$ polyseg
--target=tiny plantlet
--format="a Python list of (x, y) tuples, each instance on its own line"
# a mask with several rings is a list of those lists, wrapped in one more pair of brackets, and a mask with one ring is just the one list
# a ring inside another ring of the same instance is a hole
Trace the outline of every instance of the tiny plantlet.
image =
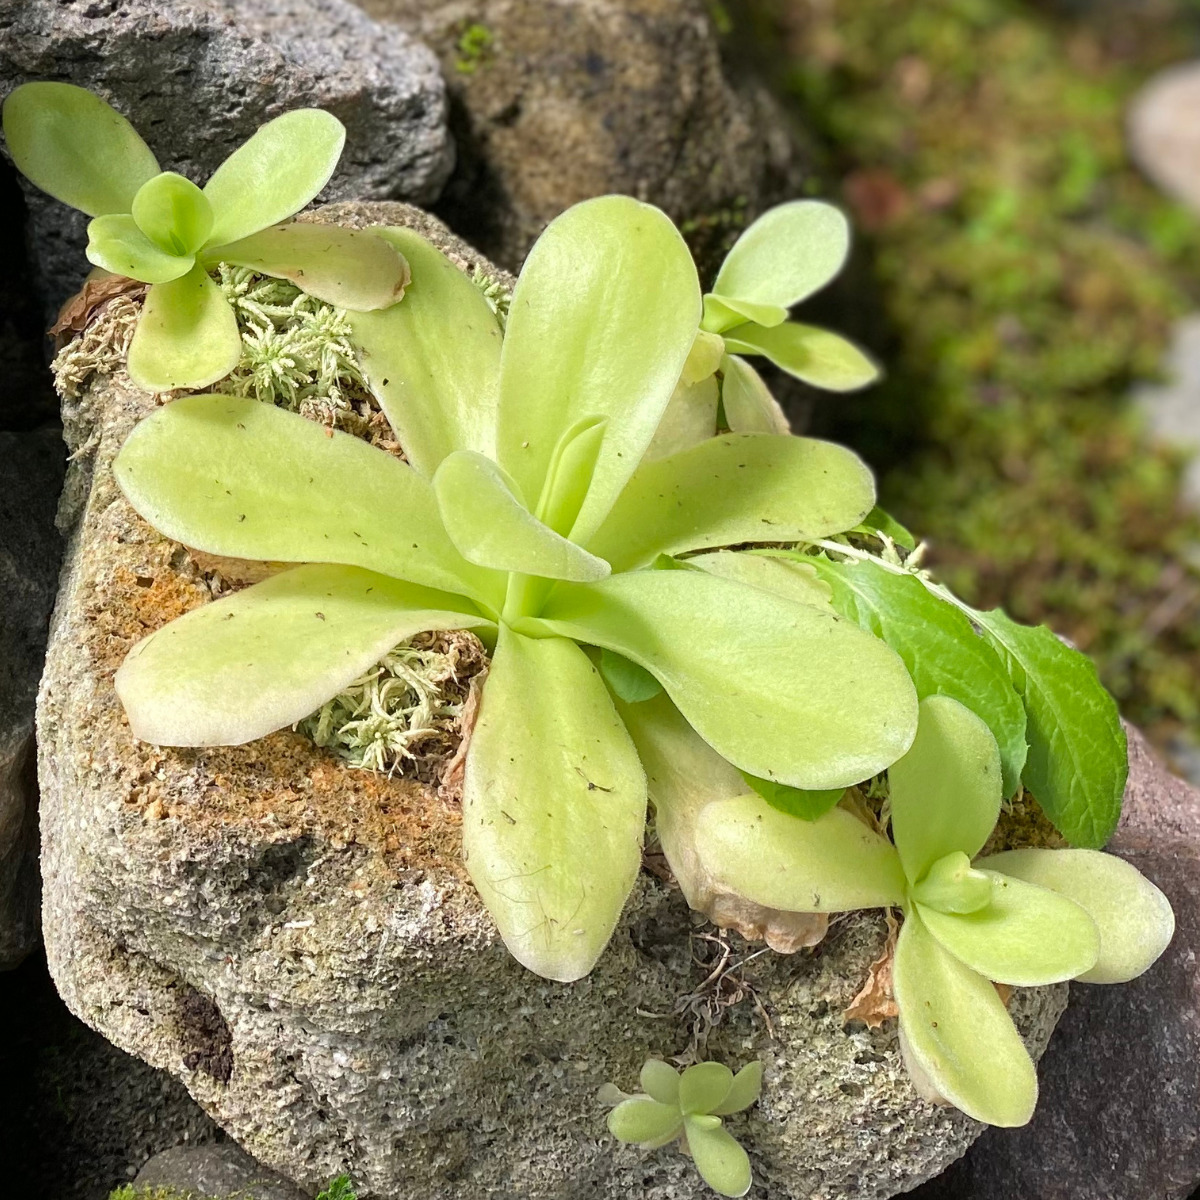
[(712, 1061), (689, 1066), (681, 1075), (661, 1059), (648, 1059), (639, 1074), (643, 1093), (622, 1097), (608, 1116), (608, 1129), (619, 1141), (637, 1144), (646, 1151), (679, 1140), (708, 1186), (724, 1197), (742, 1197), (752, 1185), (751, 1167), (745, 1151), (724, 1127), (722, 1118), (750, 1107), (759, 1099), (764, 1071), (760, 1061), (753, 1061), (734, 1074), (728, 1067)]
[(318, 109), (295, 110), (267, 123), (221, 164), (202, 189), (179, 173), (161, 171), (153, 153), (125, 118), (88, 90), (62, 83), (38, 82), (18, 86), (3, 102), (3, 131), (16, 167), (42, 191), (89, 215), (87, 258), (98, 270), (150, 284), (128, 357), (128, 369), (135, 382), (151, 391), (206, 387), (228, 374), (238, 363), (242, 347), (233, 310), (210, 274), (221, 263), (251, 268), (261, 274), (289, 279), (312, 295), (344, 309), (376, 309), (394, 304), (403, 294), (409, 271), (400, 253), (371, 235), (326, 225), (281, 224), (305, 207), (329, 181), (341, 153), (346, 131), (335, 117)]

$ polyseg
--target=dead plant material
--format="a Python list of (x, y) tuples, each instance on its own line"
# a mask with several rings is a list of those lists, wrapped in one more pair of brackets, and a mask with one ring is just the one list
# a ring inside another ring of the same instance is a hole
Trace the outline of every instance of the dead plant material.
[(87, 328), (102, 306), (117, 297), (126, 295), (139, 300), (143, 298), (148, 285), (133, 279), (117, 275), (106, 275), (101, 277), (87, 280), (80, 291), (70, 298), (63, 306), (54, 325), (47, 332), (56, 339), (56, 349), (60, 347)]
[(461, 806), (466, 759), (475, 726), (477, 722), (483, 687), (488, 673), (488, 663), (485, 656), (481, 665), (470, 679), (467, 697), (462, 707), (458, 720), (458, 745), (454, 752), (445, 762), (438, 784), (438, 795), (445, 802), (453, 806)]
[(877, 1028), (887, 1020), (897, 1016), (899, 1012), (893, 993), (893, 972), (896, 944), (900, 925), (890, 909), (885, 911), (888, 928), (888, 935), (881, 955), (871, 965), (866, 982), (843, 1013), (843, 1019), (847, 1022), (854, 1020), (862, 1021), (871, 1029)]
[(826, 937), (830, 921), (828, 913), (792, 912), (768, 908), (731, 893), (718, 893), (712, 897), (707, 914), (713, 923), (723, 929), (732, 929), (751, 942), (765, 941), (769, 948), (779, 953), (789, 955), (817, 945)]

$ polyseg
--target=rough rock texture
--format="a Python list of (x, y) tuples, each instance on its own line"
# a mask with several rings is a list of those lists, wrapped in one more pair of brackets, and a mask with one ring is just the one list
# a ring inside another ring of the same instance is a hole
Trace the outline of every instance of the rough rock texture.
[[(901, 1068), (894, 1028), (844, 1028), (841, 1015), (886, 939), (880, 914), (843, 919), (817, 954), (755, 956), (736, 941), (719, 992), (733, 1007), (718, 1005), (711, 976), (722, 952), (693, 923), (679, 895), (644, 873), (608, 952), (590, 977), (569, 987), (540, 980), (509, 957), (460, 865), (459, 814), (418, 784), (349, 770), (289, 730), (236, 749), (170, 750), (134, 743), (113, 690), (112, 674), (136, 638), (209, 597), (205, 581), (184, 550), (155, 534), (123, 501), (110, 473), (110, 460), (129, 429), (155, 403), (119, 375), (96, 384), (67, 423), (73, 441), (92, 440), (92, 488), (69, 552), (39, 707), (47, 950), (51, 969), (68, 1006), (117, 1044), (176, 1075), (250, 1154), (310, 1188), (348, 1168), (368, 1196), (398, 1200), (475, 1200), (488, 1195), (537, 1200), (691, 1200), (708, 1194), (687, 1160), (669, 1149), (646, 1156), (607, 1137), (596, 1090), (608, 1080), (631, 1090), (646, 1056), (682, 1054), (703, 1014), (721, 1018), (708, 1037), (707, 1056), (739, 1065), (757, 1054), (767, 1066), (763, 1101), (730, 1123), (752, 1154), (760, 1199), (860, 1200), (887, 1197), (934, 1174), (964, 1150), (980, 1129), (964, 1115), (919, 1101)], [(1018, 992), (1013, 1011), (1034, 1052), (1040, 1053), (1065, 1001), (1065, 987)], [(342, 206), (339, 219), (414, 222), (466, 266), (479, 258), (411, 208)]]
[[(452, 167), (453, 151), (447, 128), (444, 86), (433, 53), (399, 29), (377, 25), (346, 0), (124, 0), (96, 3), (91, 0), (21, 0), (0, 5), (0, 95), (30, 79), (60, 80), (91, 88), (122, 111), (150, 144), (164, 168), (176, 170), (200, 182), (263, 122), (297, 106), (321, 106), (336, 115), (347, 127), (346, 150), (325, 198), (434, 200)], [(76, 290), (89, 265), (82, 256), (86, 218), (30, 190), (32, 230), (45, 300), (56, 306)]]
[(1155, 760), (1141, 735), (1130, 729), (1131, 772), (1121, 824), (1109, 848), (1128, 860), (1163, 889), (1174, 907), (1178, 928), (1170, 948), (1147, 974), (1125, 986), (1073, 986), (1072, 1001), (1041, 1064), (1041, 1103), (1030, 1125), (1020, 1130), (988, 1130), (960, 1163), (918, 1193), (923, 1200), (1182, 1200), (1200, 1185), (1200, 863), (1200, 791), (1168, 774)]
[(794, 130), (759, 82), (724, 58), (707, 0), (358, 0), (370, 14), (413, 30), (440, 52), (452, 99), (452, 121), (460, 162), (438, 210), (457, 231), (506, 268), (516, 269), (543, 226), (570, 204), (598, 194), (623, 191), (659, 205), (683, 223), (703, 260), (764, 206), (795, 195), (806, 173)]
[(134, 1186), (169, 1189), (193, 1200), (210, 1197), (221, 1200), (309, 1200), (308, 1196), (288, 1181), (263, 1168), (233, 1143), (172, 1148), (153, 1157), (137, 1175)]
[(1171, 67), (1159, 73), (1138, 93), (1130, 107), (1127, 120), (1129, 146), (1132, 157), (1151, 180), (1172, 196), (1200, 213), (1200, 63), (1188, 62)]
[(0, 970), (16, 966), (36, 943), (39, 925), (37, 859), (37, 796), (33, 757), (34, 702), (46, 644), (47, 629), (57, 584), (61, 542), (53, 522), (64, 470), (65, 454), (60, 430), (53, 428), (26, 433), (0, 433)]

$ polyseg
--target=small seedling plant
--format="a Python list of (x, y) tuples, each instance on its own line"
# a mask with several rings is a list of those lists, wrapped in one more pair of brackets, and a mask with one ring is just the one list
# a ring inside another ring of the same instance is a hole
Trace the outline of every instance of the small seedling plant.
[(150, 285), (128, 356), (128, 370), (135, 382), (151, 391), (204, 388), (227, 375), (237, 364), (243, 348), (232, 308), (210, 274), (221, 263), (251, 268), (261, 274), (290, 279), (309, 294), (345, 309), (377, 309), (397, 302), (408, 280), (407, 264), (395, 249), (371, 235), (327, 225), (282, 223), (305, 207), (329, 181), (341, 154), (346, 131), (333, 115), (317, 109), (295, 110), (268, 122), (221, 164), (202, 189), (179, 173), (161, 170), (153, 153), (125, 117), (88, 90), (64, 83), (36, 82), (17, 87), (4, 101), (2, 119), (7, 146), (17, 168), (41, 190), (89, 216), (87, 258), (99, 270)]
[(241, 744), (304, 719), (405, 639), (423, 631), (471, 628), (495, 648), (464, 770), (463, 831), (466, 866), (514, 956), (542, 975), (568, 981), (587, 973), (609, 939), (638, 871), (647, 810), (647, 774), (612, 695), (625, 702), (661, 688), (696, 736), (748, 775), (802, 790), (840, 790), (881, 770), (906, 750), (915, 733), (917, 694), (901, 659), (887, 644), (828, 610), (673, 556), (763, 538), (800, 542), (853, 530), (874, 507), (873, 479), (860, 460), (845, 449), (811, 439), (728, 432), (666, 457), (644, 460), (694, 343), (703, 305), (694, 265), (679, 232), (659, 210), (620, 196), (581, 203), (553, 222), (533, 250), (515, 287), (504, 336), (482, 292), (422, 237), (398, 228), (378, 234), (411, 263), (414, 285), (399, 305), (351, 317), (369, 380), (409, 461), (254, 399), (193, 395), (162, 407), (133, 430), (114, 465), (117, 481), (136, 510), (165, 535), (206, 553), (300, 565), (177, 619), (136, 646), (115, 679), (135, 735), (160, 746)]
[(722, 1196), (741, 1197), (749, 1191), (753, 1179), (747, 1153), (724, 1127), (722, 1118), (753, 1106), (762, 1090), (763, 1064), (753, 1060), (735, 1074), (726, 1066), (716, 1062), (697, 1063), (680, 1073), (660, 1059), (648, 1059), (640, 1072), (641, 1093), (629, 1096), (616, 1092), (617, 1103), (608, 1117), (608, 1129), (619, 1141), (638, 1144), (643, 1150), (653, 1150), (678, 1140), (707, 1184)]

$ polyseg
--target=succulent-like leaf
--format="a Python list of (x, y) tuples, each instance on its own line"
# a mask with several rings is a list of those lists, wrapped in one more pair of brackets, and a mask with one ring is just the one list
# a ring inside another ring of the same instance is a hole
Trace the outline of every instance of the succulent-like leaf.
[(586, 498), (608, 427), (607, 418), (585, 417), (564, 432), (555, 448), (536, 508), (537, 517), (555, 531), (565, 536), (571, 531)]
[(1095, 923), (1081, 906), (1049, 890), (995, 873), (990, 903), (972, 913), (945, 913), (919, 904), (922, 921), (939, 943), (968, 967), (989, 979), (1016, 986), (1037, 986), (1071, 979), (1094, 967), (1099, 954), (1101, 940)]
[(735, 1074), (729, 1091), (722, 1102), (708, 1111), (714, 1115), (720, 1116), (729, 1115), (746, 1109), (757, 1101), (761, 1093), (763, 1077), (763, 1063), (756, 1059), (747, 1064)]
[(692, 385), (710, 377), (719, 369), (724, 353), (724, 341), (720, 336), (701, 330), (696, 333), (679, 381), (685, 385)]
[(234, 313), (222, 291), (198, 263), (177, 279), (151, 285), (129, 349), (127, 366), (130, 376), (140, 387), (155, 392), (186, 388), (203, 388), (226, 376), (239, 362), (242, 346)]
[(993, 1125), (1011, 1127), (1028, 1123), (1037, 1101), (1037, 1074), (1005, 1007), (991, 982), (962, 964), (934, 939), (916, 912), (908, 912), (897, 943), (893, 971), (893, 986), (907, 1053), (940, 1094), (971, 1117)]
[(1005, 667), (989, 641), (977, 635), (965, 613), (934, 594), (914, 575), (895, 573), (873, 562), (834, 562), (822, 557), (807, 556), (807, 560), (832, 591), (834, 608), (886, 642), (903, 658), (921, 698), (941, 693), (955, 698), (984, 719), (1000, 747), (1004, 796), (1012, 796), (1019, 786), (1027, 752), (1025, 710)]
[(1170, 903), (1161, 891), (1132, 865), (1112, 855), (1085, 849), (1056, 850), (1027, 849), (1004, 852), (981, 860), (977, 866), (1049, 889), (1076, 902), (1089, 914), (1099, 928), (1100, 948), (1096, 964), (1076, 977), (1084, 983), (1123, 983), (1138, 976), (1153, 964), (1170, 943), (1176, 925)]
[(819, 201), (801, 200), (783, 204), (767, 211), (744, 231), (727, 256), (713, 286), (713, 292), (725, 297), (788, 308), (825, 286), (841, 269), (849, 249), (849, 226), (843, 214), (833, 206)]
[(455, 450), (472, 450), (494, 457), (500, 355), (502, 336), (496, 318), (479, 288), (442, 253), (418, 233), (402, 228), (384, 228), (371, 231), (397, 249), (410, 264), (413, 280), (402, 303), (381, 311), (349, 315), (365, 374), (411, 464), (429, 478), (443, 459)]
[(209, 746), (242, 744), (303, 719), (340, 691), (399, 642), (422, 631), (485, 627), (488, 621), (452, 609), (457, 598), (352, 567), (305, 564), (184, 614), (135, 645), (116, 674), (116, 688), (136, 738), (159, 745)]
[(641, 464), (601, 528), (586, 545), (594, 553), (612, 563), (614, 570), (627, 570), (653, 562), (656, 556), (750, 541), (799, 541), (822, 537), (856, 526), (874, 504), (874, 483), (868, 468), (856, 455), (842, 447), (818, 440), (755, 434), (726, 434), (664, 459)]
[(689, 1116), (685, 1121), (688, 1145), (698, 1171), (707, 1184), (723, 1197), (742, 1197), (749, 1191), (752, 1181), (750, 1164), (746, 1152), (723, 1126), (718, 1118), (707, 1119), (702, 1116)]
[(663, 458), (687, 449), (713, 437), (716, 433), (720, 388), (715, 376), (711, 375), (694, 384), (686, 385), (681, 381), (673, 393), (645, 456), (645, 462)]
[(925, 907), (934, 909), (941, 913), (975, 913), (990, 904), (994, 889), (994, 874), (973, 868), (969, 858), (963, 851), (954, 851), (936, 861), (912, 889), (910, 895), (915, 902)]
[(341, 562), (480, 599), (497, 609), (502, 599), (503, 579), (469, 565), (458, 554), (442, 526), (432, 487), (404, 463), (359, 439), (250, 398), (198, 395), (177, 400), (138, 423), (113, 464), (117, 481), (136, 510), (164, 534), (194, 549), (224, 556), (284, 562)]
[(568, 982), (587, 974), (608, 942), (639, 870), (646, 809), (646, 782), (634, 748), (593, 665), (579, 647), (562, 638), (527, 639), (503, 624), (466, 763), (463, 800), (464, 854), (468, 870), (512, 954), (528, 968), (548, 978)]
[(978, 853), (995, 827), (1001, 804), (1001, 770), (997, 744), (983, 720), (950, 696), (933, 695), (921, 701), (917, 735), (908, 752), (888, 769), (893, 837), (908, 880), (916, 884), (936, 861), (954, 851), (962, 851), (970, 858)]
[(641, 703), (662, 693), (662, 686), (655, 677), (632, 661), (607, 649), (602, 649), (599, 658), (600, 672), (609, 688), (618, 699), (629, 704)]
[(92, 264), (112, 273), (150, 283), (164, 283), (180, 278), (193, 269), (195, 258), (190, 254), (177, 255), (161, 248), (140, 229), (133, 217), (127, 214), (110, 214), (95, 218), (89, 223), (86, 256)]
[(473, 451), (456, 451), (443, 460), (434, 477), (433, 485), (442, 519), (452, 542), (467, 561), (485, 567), (554, 579), (593, 580), (603, 578), (611, 572), (608, 564), (552, 530), (529, 511), (514, 490), (516, 485), (494, 461)]
[(841, 787), (816, 791), (800, 789), (756, 777), (746, 772), (741, 772), (749, 787), (775, 809), (788, 815), (803, 820), (814, 820), (836, 806), (844, 796), (846, 789)]
[(683, 1127), (683, 1118), (677, 1106), (661, 1103), (647, 1096), (634, 1096), (622, 1102), (609, 1113), (607, 1121), (609, 1131), (622, 1142), (644, 1144), (650, 1143), (663, 1144), (681, 1134)]
[(703, 297), (702, 331), (718, 335), (748, 322), (767, 328), (771, 328), (784, 322), (789, 314), (786, 307), (742, 301), (729, 297), (710, 293)]
[(237, 241), (293, 216), (315, 198), (332, 176), (345, 141), (345, 128), (333, 115), (318, 109), (295, 109), (264, 124), (219, 166), (203, 189), (215, 216), (208, 244), (215, 246)]
[(853, 391), (873, 383), (879, 376), (879, 368), (864, 352), (848, 340), (830, 331), (793, 322), (789, 322), (770, 329), (750, 324), (737, 327), (725, 335), (727, 350), (732, 354), (762, 354), (781, 369), (811, 386), (837, 392)]
[(684, 1113), (710, 1114), (727, 1097), (733, 1082), (733, 1072), (723, 1064), (715, 1062), (701, 1062), (688, 1067), (681, 1076), (679, 1090), (679, 1105)]
[(693, 344), (700, 315), (699, 285), (690, 253), (671, 221), (661, 211), (624, 196), (607, 196), (577, 204), (552, 222), (536, 243), (520, 275), (512, 301), (502, 350), (498, 449), (500, 461), (528, 496), (539, 496), (554, 448), (563, 432), (585, 416), (611, 418), (588, 496), (571, 537), (584, 545), (606, 515), (651, 442)]
[(640, 1082), (643, 1090), (655, 1100), (662, 1104), (678, 1105), (680, 1085), (679, 1073), (667, 1063), (660, 1059), (652, 1059), (646, 1061), (640, 1073)]
[(725, 354), (721, 364), (722, 375), (721, 398), (727, 424), (733, 433), (764, 433), (784, 435), (790, 433), (790, 425), (784, 412), (755, 368), (743, 358), (737, 355)]
[(688, 565), (718, 576), (765, 590), (795, 601), (811, 605), (829, 613), (833, 612), (828, 585), (818, 578), (816, 571), (808, 564), (795, 559), (757, 553), (722, 550), (695, 556), (686, 560)]
[(814, 821), (803, 821), (774, 809), (759, 795), (745, 795), (708, 804), (696, 817), (695, 839), (700, 863), (723, 887), (767, 907), (791, 912), (834, 912), (899, 905), (906, 895), (903, 873), (893, 845), (846, 810), (836, 807)]
[(189, 180), (175, 172), (164, 172), (147, 181), (133, 198), (131, 213), (138, 227), (160, 248), (170, 254), (185, 256), (194, 255), (205, 242), (211, 230), (213, 219), (211, 207), (201, 190)]
[(1115, 701), (1100, 682), (1092, 660), (1059, 640), (1049, 628), (1018, 625), (999, 609), (974, 614), (974, 619), (998, 651), (1026, 708), (1029, 751), (1022, 779), (1056, 827), (1075, 846), (1096, 849), (1104, 845), (1117, 826), (1128, 771), (1127, 744)]
[(129, 212), (137, 190), (159, 171), (157, 160), (129, 122), (102, 99), (83, 88), (65, 83), (34, 82), (21, 85), (10, 93), (3, 103), (3, 129), (7, 145), (17, 169), (41, 190), (90, 216)]
[(915, 729), (916, 697), (900, 659), (880, 641), (818, 609), (702, 572), (665, 570), (625, 573), (589, 585), (559, 584), (531, 626), (617, 651), (653, 673), (697, 732), (725, 758), (754, 775), (813, 790), (850, 785), (874, 774), (907, 750)]
[(409, 264), (393, 245), (370, 232), (354, 230), (330, 224), (296, 222), (270, 227), (240, 240), (209, 248), (204, 258), (246, 267), (266, 275), (289, 279), (307, 293), (338, 308), (357, 311), (385, 309), (401, 300), (410, 281)]

